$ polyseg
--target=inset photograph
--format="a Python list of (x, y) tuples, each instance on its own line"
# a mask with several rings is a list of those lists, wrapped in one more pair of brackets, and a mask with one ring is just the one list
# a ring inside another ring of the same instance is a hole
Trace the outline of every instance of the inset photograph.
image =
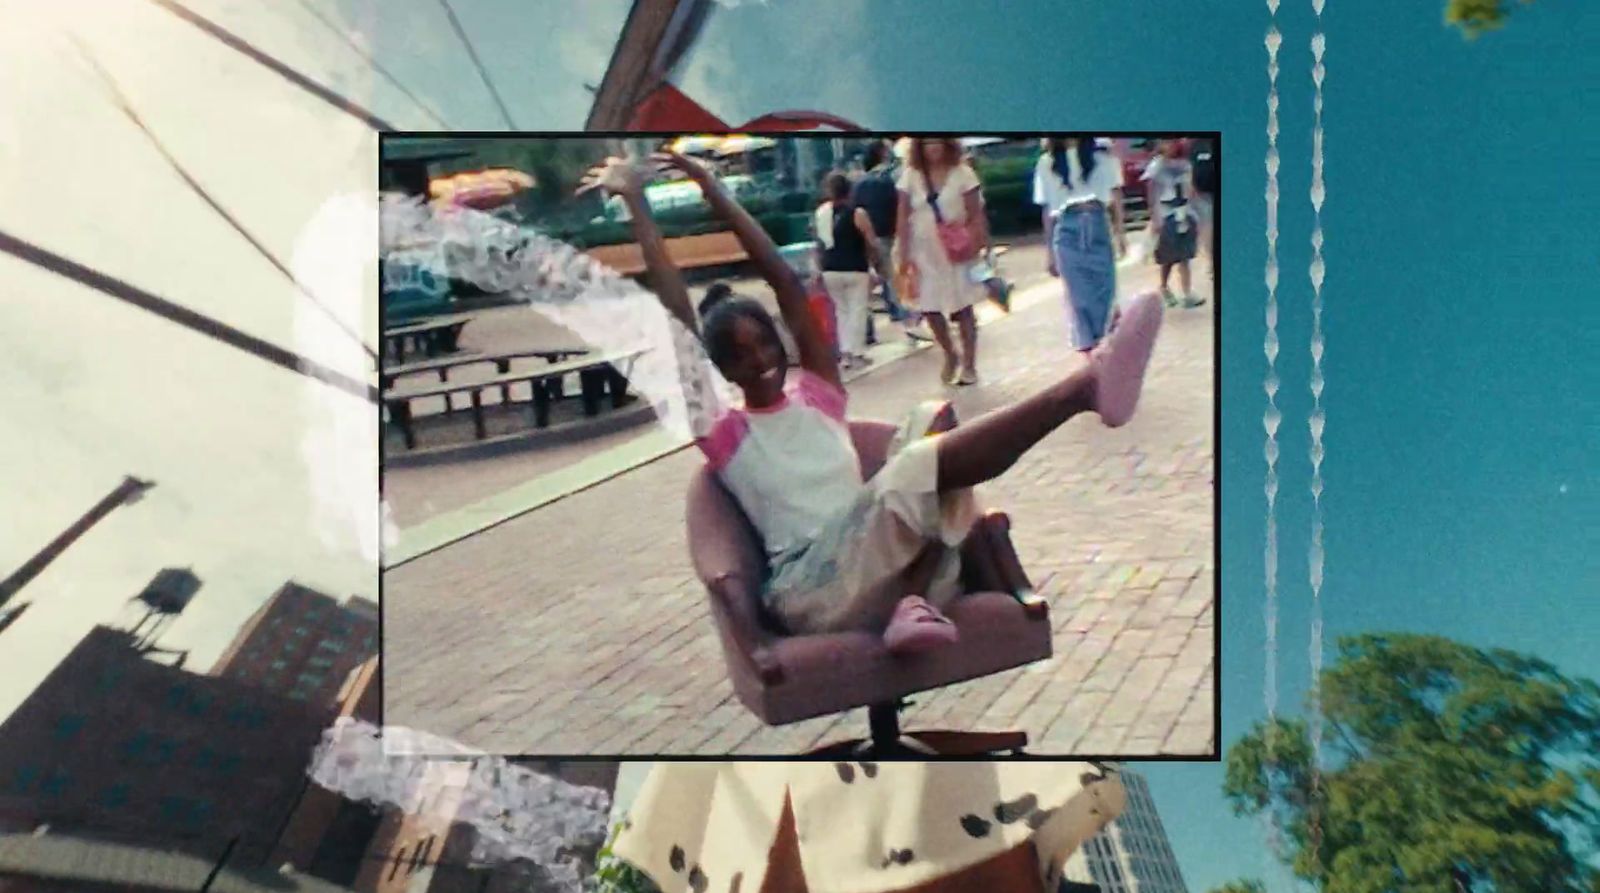
[(1216, 755), (1215, 487), (1218, 135), (802, 133), (754, 136), (526, 137), (385, 136), (381, 150), (383, 509), (400, 532), (383, 555), (384, 722), (432, 730), (483, 751), (547, 756), (1076, 757)]

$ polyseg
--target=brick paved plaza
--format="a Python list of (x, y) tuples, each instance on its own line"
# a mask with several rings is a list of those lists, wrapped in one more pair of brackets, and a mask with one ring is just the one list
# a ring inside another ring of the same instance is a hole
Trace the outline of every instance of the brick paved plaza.
[[(865, 710), (768, 729), (733, 697), (704, 591), (689, 568), (683, 514), (684, 489), (700, 458), (691, 448), (668, 456), (397, 567), (384, 576), (385, 722), (428, 730), (495, 753), (620, 755), (795, 753), (831, 740), (866, 734)], [(1210, 303), (1198, 310), (1170, 310), (1137, 418), (1125, 428), (1110, 431), (1091, 418), (1074, 420), (1024, 457), (1006, 476), (980, 489), (985, 504), (1009, 512), (1022, 561), (1051, 604), (1056, 646), (1053, 660), (918, 696), (903, 718), (906, 728), (1023, 729), (1032, 737), (1030, 753), (1054, 755), (1203, 755), (1214, 747), (1213, 379), (1214, 310)], [(965, 419), (1028, 394), (1079, 362), (1067, 348), (1058, 281), (1024, 274), (1016, 313), (984, 327), (980, 339), (981, 386), (951, 391)], [(919, 400), (940, 395), (937, 352), (924, 350), (852, 382), (852, 415), (893, 420)], [(1121, 273), (1123, 291), (1152, 287), (1156, 271), (1145, 267)], [(1018, 257), (1017, 272), (1043, 266)], [(1201, 260), (1196, 284), (1208, 288)], [(470, 464), (451, 474), (471, 476)]]

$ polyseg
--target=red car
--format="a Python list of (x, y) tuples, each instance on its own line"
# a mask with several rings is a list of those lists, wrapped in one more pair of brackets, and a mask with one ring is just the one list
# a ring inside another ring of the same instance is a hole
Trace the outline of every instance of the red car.
[(1115, 154), (1122, 160), (1124, 185), (1123, 194), (1124, 206), (1130, 222), (1134, 216), (1148, 217), (1148, 205), (1146, 184), (1141, 180), (1154, 154), (1154, 141), (1149, 138), (1117, 138), (1113, 140)]

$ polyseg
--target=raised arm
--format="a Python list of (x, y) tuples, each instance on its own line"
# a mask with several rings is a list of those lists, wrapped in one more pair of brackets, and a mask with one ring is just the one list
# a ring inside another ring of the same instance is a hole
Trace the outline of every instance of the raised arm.
[(870, 265), (881, 276), (889, 276), (886, 260), (882, 255), (882, 248), (868, 214), (864, 209), (856, 207), (852, 216), (853, 223), (862, 236), (866, 244)]
[(681, 171), (699, 184), (708, 203), (719, 216), (726, 220), (749, 258), (775, 293), (781, 314), (796, 343), (801, 365), (837, 387), (843, 387), (835, 355), (810, 310), (806, 289), (795, 271), (783, 258), (774, 242), (758, 222), (725, 191), (717, 178), (697, 162), (678, 153), (662, 153), (656, 159)]
[(651, 289), (663, 306), (691, 332), (699, 333), (699, 326), (684, 278), (670, 258), (660, 228), (653, 219), (643, 188), (643, 181), (635, 164), (628, 160), (613, 158), (586, 177), (580, 192), (600, 186), (622, 197), (629, 212), (634, 236), (641, 249)]

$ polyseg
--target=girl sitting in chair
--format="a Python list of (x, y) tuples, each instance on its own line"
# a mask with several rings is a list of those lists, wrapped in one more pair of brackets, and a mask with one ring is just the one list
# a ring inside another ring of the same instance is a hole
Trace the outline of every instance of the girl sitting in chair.
[(693, 159), (670, 153), (654, 156), (657, 163), (675, 168), (699, 185), (712, 209), (728, 222), (751, 261), (770, 285), (797, 349), (800, 368), (792, 371), (776, 322), (759, 302), (721, 290), (707, 296), (698, 319), (682, 275), (671, 261), (643, 194), (643, 181), (636, 162), (614, 158), (585, 178), (583, 189), (602, 187), (626, 201), (654, 292), (669, 313), (698, 339), (712, 363), (743, 394), (743, 406), (690, 405), (699, 448), (761, 536), (771, 570), (762, 595), (769, 610), (792, 634), (863, 630), (878, 632), (895, 654), (930, 650), (956, 641), (956, 626), (941, 612), (960, 592), (960, 546), (981, 517), (971, 488), (1008, 470), (1024, 452), (1076, 414), (1094, 412), (1109, 428), (1125, 424), (1134, 412), (1162, 317), (1160, 297), (1149, 293), (1130, 300), (1116, 328), (1085, 364), (1029, 398), (957, 427), (949, 403), (920, 406), (901, 428), (884, 468), (864, 482), (846, 419), (847, 397), (833, 353), (809, 307), (805, 287), (758, 222), (726, 193), (713, 175)]

